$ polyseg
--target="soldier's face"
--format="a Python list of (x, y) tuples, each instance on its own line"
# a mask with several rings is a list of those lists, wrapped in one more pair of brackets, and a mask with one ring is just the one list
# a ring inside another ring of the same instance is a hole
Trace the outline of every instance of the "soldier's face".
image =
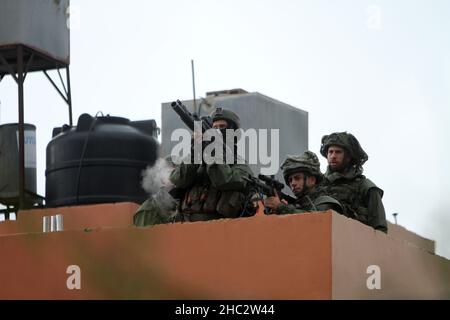
[[(302, 192), (305, 186), (304, 185), (305, 181), (303, 172), (299, 172), (291, 175), (288, 179), (289, 186), (293, 192), (296, 195)], [(308, 176), (306, 179), (306, 187), (310, 187), (314, 186), (316, 182), (316, 178), (313, 176)]]
[(212, 127), (215, 129), (227, 129), (228, 124), (226, 120), (216, 120), (215, 122), (214, 120)]
[(328, 149), (327, 158), (328, 164), (330, 168), (331, 169), (335, 171), (339, 171), (346, 167), (349, 162), (349, 160), (346, 156), (345, 149), (341, 147), (337, 146), (330, 146)]
[(299, 193), (303, 190), (304, 180), (304, 174), (300, 172), (301, 173), (295, 173), (290, 176), (288, 180), (289, 184), (289, 186), (295, 195)]

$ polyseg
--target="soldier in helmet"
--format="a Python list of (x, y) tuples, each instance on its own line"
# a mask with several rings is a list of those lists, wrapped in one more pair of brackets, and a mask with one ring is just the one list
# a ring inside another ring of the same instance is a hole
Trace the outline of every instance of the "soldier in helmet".
[(265, 206), (271, 209), (275, 214), (297, 213), (313, 211), (325, 211), (329, 209), (342, 213), (343, 209), (340, 203), (335, 199), (317, 190), (316, 185), (321, 181), (323, 176), (320, 170), (320, 164), (316, 155), (310, 151), (306, 151), (301, 155), (292, 155), (287, 157), (281, 167), (286, 184), (291, 188), (297, 199), (294, 203), (289, 204), (282, 201), (277, 197), (270, 197), (264, 200)]
[(368, 160), (368, 156), (361, 146), (356, 138), (352, 134), (345, 132), (341, 132), (323, 136), (320, 151), (323, 156), (327, 158), (328, 164), (328, 168), (323, 180), (322, 185), (323, 190), (340, 201), (344, 207), (344, 214), (348, 217), (356, 219), (369, 226), (387, 233), (387, 225), (383, 203), (382, 202), (383, 190), (379, 188), (370, 180), (363, 175), (363, 164)]
[[(180, 213), (177, 218), (177, 221), (203, 221), (215, 219), (240, 217), (244, 211), (248, 196), (247, 183), (243, 178), (253, 174), (250, 168), (247, 164), (237, 164), (236, 161), (231, 164), (220, 164), (216, 163), (210, 164), (193, 164), (181, 163), (172, 173), (170, 179), (177, 187), (185, 189), (186, 192), (180, 206)], [(240, 128), (240, 119), (234, 112), (221, 108), (217, 108), (211, 115), (214, 129), (220, 130), (225, 141), (225, 129), (236, 129)], [(235, 141), (231, 144), (235, 146)]]

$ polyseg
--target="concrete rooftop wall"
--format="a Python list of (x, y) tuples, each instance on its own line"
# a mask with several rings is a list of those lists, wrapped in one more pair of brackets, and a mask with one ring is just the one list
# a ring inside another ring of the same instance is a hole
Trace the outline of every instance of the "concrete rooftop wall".
[[(191, 223), (180, 223), (142, 228), (130, 227), (136, 206), (127, 203), (37, 210), (19, 214), (19, 220), (0, 223), (0, 247), (3, 262), (0, 266), (0, 299), (245, 299), (431, 299), (450, 299), (450, 262), (404, 239), (395, 238), (398, 234), (388, 235), (332, 212), (243, 218)], [(64, 232), (41, 233), (43, 215), (64, 214)], [(81, 267), (81, 290), (69, 290), (65, 284), (69, 276), (66, 271), (71, 264)], [(381, 288), (372, 290), (367, 287), (367, 268), (374, 265), (380, 268)]]

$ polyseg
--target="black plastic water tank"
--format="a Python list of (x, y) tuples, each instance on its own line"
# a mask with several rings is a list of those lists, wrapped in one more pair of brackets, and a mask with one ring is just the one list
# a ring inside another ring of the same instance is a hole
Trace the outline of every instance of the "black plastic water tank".
[(139, 121), (131, 122), (129, 119), (109, 116), (103, 117), (94, 117), (84, 114), (79, 117), (76, 127), (65, 126), (53, 129), (53, 138), (47, 146), (46, 155), (46, 205), (51, 206), (62, 206), (80, 204), (124, 202), (131, 202), (142, 203), (148, 197), (141, 186), (142, 172), (148, 165), (153, 166), (159, 154), (159, 145), (156, 139), (158, 130), (155, 120)]

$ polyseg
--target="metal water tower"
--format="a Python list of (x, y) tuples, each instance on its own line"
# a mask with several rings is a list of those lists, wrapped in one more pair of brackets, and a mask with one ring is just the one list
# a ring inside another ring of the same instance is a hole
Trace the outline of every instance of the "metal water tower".
[[(70, 49), (69, 10), (70, 0), (41, 0), (37, 1), (21, 0), (0, 0), (0, 82), (7, 74), (14, 79), (18, 87), (18, 153), (17, 196), (7, 200), (0, 198), (0, 203), (7, 205), (6, 212), (16, 211), (39, 202), (43, 198), (26, 188), (25, 155), (24, 92), (24, 83), (28, 73), (42, 71), (47, 78), (68, 105), (70, 126), (72, 123), (71, 95), (69, 65), (70, 61)], [(59, 87), (47, 72), (51, 70), (57, 70), (61, 84)], [(65, 82), (59, 70), (65, 69)]]

